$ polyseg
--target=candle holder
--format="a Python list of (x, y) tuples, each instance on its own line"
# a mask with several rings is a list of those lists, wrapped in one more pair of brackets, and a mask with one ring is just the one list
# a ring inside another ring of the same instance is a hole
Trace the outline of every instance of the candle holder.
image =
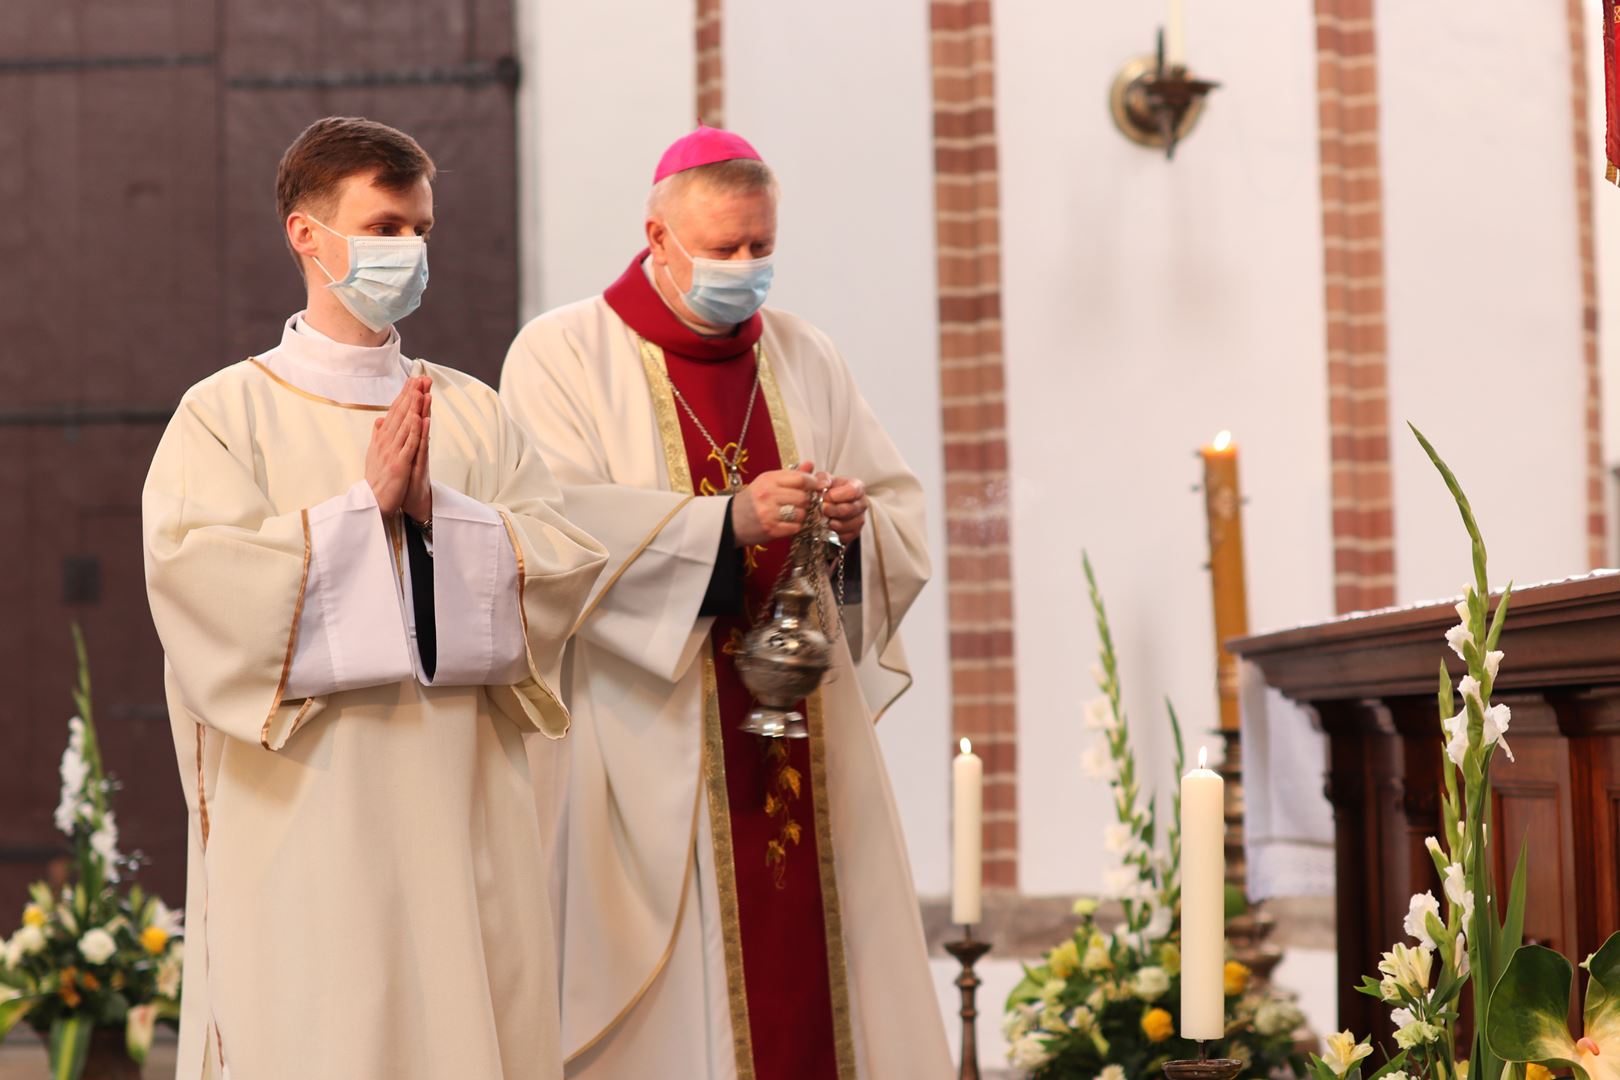
[(1200, 1058), (1173, 1060), (1164, 1063), (1163, 1070), (1168, 1080), (1235, 1080), (1245, 1069), (1245, 1063), (1238, 1059), (1210, 1059), (1204, 1056), (1206, 1045), (1200, 1041)]
[(976, 1041), (976, 992), (981, 983), (973, 967), (992, 948), (988, 943), (974, 940), (971, 925), (963, 925), (964, 940), (945, 943), (943, 948), (961, 964), (962, 970), (954, 983), (961, 991), (962, 1001), (960, 1015), (962, 1022), (962, 1037), (958, 1080), (980, 1080)]
[(1141, 145), (1164, 149), (1167, 160), (1173, 159), (1176, 147), (1194, 128), (1204, 108), (1207, 96), (1219, 83), (1193, 78), (1184, 64), (1165, 62), (1162, 30), (1155, 55), (1132, 58), (1117, 74), (1110, 93), (1110, 108), (1115, 124), (1126, 137)]

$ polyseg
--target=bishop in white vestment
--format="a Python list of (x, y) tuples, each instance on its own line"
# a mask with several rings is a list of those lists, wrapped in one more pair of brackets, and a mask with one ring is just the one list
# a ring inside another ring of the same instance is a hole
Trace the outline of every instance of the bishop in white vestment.
[[(592, 1080), (668, 1077), (686, 1080), (942, 1080), (953, 1073), (928, 964), (908, 859), (873, 724), (909, 681), (897, 626), (928, 577), (921, 487), (871, 412), (833, 343), (805, 321), (774, 309), (756, 311), (768, 282), (775, 221), (775, 185), (749, 146), (733, 134), (702, 129), (672, 147), (658, 173), (645, 250), (602, 295), (543, 315), (523, 329), (508, 354), (500, 392), (560, 480), (569, 514), (609, 549), (609, 564), (578, 627), (564, 690), (576, 723), (558, 859), (563, 976), (562, 1036), (569, 1077)], [(769, 740), (737, 729), (751, 703), (733, 664), (738, 643), (766, 601), (812, 489), (822, 489), (830, 518), (853, 549), (833, 669), (803, 707), (811, 728), (808, 740)]]

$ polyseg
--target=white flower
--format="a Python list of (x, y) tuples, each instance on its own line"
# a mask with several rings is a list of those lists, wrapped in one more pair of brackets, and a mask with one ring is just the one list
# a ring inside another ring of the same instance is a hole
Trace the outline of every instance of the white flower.
[(1408, 1009), (1404, 1008), (1397, 1008), (1392, 1010), (1391, 1017), (1392, 1023), (1398, 1028), (1402, 1028), (1417, 1022), (1415, 1015)]
[(1443, 850), (1437, 838), (1430, 836), (1425, 839), (1425, 845), (1428, 851), (1436, 858), (1444, 858)]
[(1504, 652), (1497, 650), (1487, 652), (1484, 661), (1484, 667), (1490, 678), (1494, 681), (1498, 674), (1501, 662), (1504, 657)]
[(1072, 1030), (1082, 1033), (1089, 1031), (1095, 1026), (1095, 1015), (1091, 1008), (1081, 1004), (1073, 1009), (1068, 1018), (1068, 1025)]
[(1465, 646), (1474, 646), (1475, 642), (1472, 633), (1465, 623), (1449, 629), (1446, 634), (1447, 643), (1460, 658), (1466, 659)]
[(117, 868), (120, 858), (117, 846), (119, 835), (115, 818), (112, 810), (107, 810), (100, 827), (90, 835), (90, 846), (103, 861), (107, 878), (111, 881), (119, 880)]
[(1085, 725), (1088, 729), (1100, 731), (1111, 731), (1116, 727), (1117, 722), (1110, 699), (1104, 695), (1086, 703), (1083, 708)]
[(1052, 1052), (1047, 1049), (1043, 1036), (1030, 1032), (1010, 1044), (1008, 1051), (1008, 1061), (1015, 1067), (1025, 1069), (1037, 1069), (1045, 1065), (1052, 1058)]
[(1126, 1080), (1126, 1075), (1122, 1066), (1118, 1064), (1111, 1064), (1105, 1066), (1094, 1080)]
[(117, 945), (111, 934), (101, 928), (94, 928), (87, 932), (78, 942), (79, 952), (92, 964), (103, 964), (117, 951)]
[(1040, 1014), (1041, 1006), (1035, 1003), (1024, 1003), (1011, 1008), (1004, 1017), (1003, 1026), (1003, 1035), (1009, 1043), (1015, 1042), (1024, 1036)]
[(1169, 990), (1170, 978), (1165, 970), (1158, 966), (1147, 966), (1138, 970), (1133, 981), (1132, 988), (1134, 995), (1145, 1002), (1155, 1002)]
[(1385, 1074), (1383, 1080), (1412, 1080), (1409, 1074), (1402, 1070), (1397, 1070)]
[(1114, 776), (1113, 760), (1105, 745), (1099, 743), (1090, 747), (1083, 753), (1081, 761), (1082, 769), (1088, 777), (1095, 779), (1110, 780)]
[(13, 938), (22, 956), (29, 956), (38, 954), (46, 948), (47, 940), (41, 928), (34, 925), (25, 925), (16, 932)]
[(1449, 901), (1462, 909), (1464, 924), (1471, 923), (1474, 905), (1474, 897), (1472, 891), (1468, 889), (1462, 866), (1454, 862), (1445, 869), (1444, 891)]
[[(1099, 935), (1093, 937), (1082, 959), (1082, 970), (1089, 973), (1105, 970), (1112, 967), (1112, 958), (1106, 940)], [(1088, 998), (1087, 1004), (1095, 1010), (1100, 1007)]]
[(1105, 874), (1105, 886), (1109, 895), (1122, 899), (1128, 899), (1133, 897), (1140, 879), (1140, 870), (1136, 867), (1129, 864), (1110, 868)]
[(1171, 910), (1167, 907), (1161, 905), (1155, 907), (1147, 924), (1142, 931), (1141, 935), (1144, 941), (1150, 943), (1163, 939), (1170, 931), (1173, 918)]
[(1108, 999), (1103, 987), (1098, 985), (1088, 996), (1086, 1000), (1086, 1006), (1094, 1015), (1106, 1006)]
[(1050, 1005), (1058, 1000), (1066, 989), (1067, 983), (1065, 979), (1053, 978), (1047, 980), (1042, 986), (1039, 992), (1043, 1005)]
[(1472, 586), (1465, 586), (1464, 591), (1465, 599), (1454, 605), (1454, 609), (1457, 613), (1462, 624), (1465, 626), (1470, 622), (1471, 616), (1467, 597), (1472, 594)]
[(1266, 1000), (1256, 1011), (1254, 1023), (1256, 1031), (1262, 1035), (1270, 1036), (1294, 1031), (1304, 1020), (1303, 1013), (1289, 1002), (1276, 1000)]
[(1507, 753), (1509, 760), (1514, 761), (1514, 757), (1503, 736), (1508, 729), (1511, 715), (1509, 707), (1503, 704), (1496, 704), (1484, 712), (1482, 735), (1484, 745), (1488, 746), (1499, 742), (1503, 751)]
[(1344, 1077), (1356, 1063), (1371, 1054), (1372, 1049), (1369, 1043), (1356, 1041), (1352, 1032), (1347, 1030), (1326, 1037), (1326, 1052), (1322, 1055), (1322, 1061), (1339, 1077)]
[(1481, 696), (1481, 683), (1471, 675), (1465, 675), (1459, 682), (1458, 690), (1466, 702), (1471, 700), (1483, 708), (1483, 702)]
[(184, 941), (175, 941), (170, 947), (158, 969), (156, 978), (158, 994), (171, 999), (178, 999), (182, 982)]
[(158, 927), (171, 937), (176, 937), (183, 933), (182, 913), (170, 909), (159, 899), (154, 899), (151, 916), (148, 925)]
[(1465, 932), (1459, 931), (1455, 938), (1453, 956), (1453, 966), (1460, 978), (1468, 976), (1470, 969), (1470, 962), (1467, 949)]
[(1432, 914), (1438, 919), (1439, 911), (1439, 901), (1428, 891), (1411, 897), (1409, 912), (1404, 921), (1405, 932), (1426, 947), (1433, 949), (1435, 944), (1427, 924), (1427, 917)]
[(1469, 747), (1469, 737), (1467, 727), (1467, 715), (1466, 709), (1455, 716), (1443, 721), (1443, 729), (1449, 737), (1446, 747), (1447, 756), (1455, 765), (1462, 766)]
[(1386, 977), (1380, 985), (1385, 1000), (1393, 1001), (1399, 999), (1400, 990), (1415, 998), (1423, 997), (1427, 991), (1432, 968), (1433, 950), (1425, 945), (1414, 948), (1398, 942), (1379, 960), (1378, 969)]
[(1395, 1034), (1397, 1045), (1403, 1049), (1411, 1049), (1417, 1045), (1430, 1043), (1440, 1038), (1443, 1033), (1441, 1029), (1436, 1026), (1419, 1021), (1414, 1021), (1398, 1028)]
[(1134, 832), (1128, 824), (1115, 822), (1106, 826), (1104, 832), (1104, 846), (1106, 851), (1113, 854), (1126, 854), (1132, 851), (1136, 845), (1136, 838)]
[(1100, 664), (1093, 664), (1091, 670), (1093, 680), (1100, 689), (1106, 687), (1107, 683), (1107, 674)]

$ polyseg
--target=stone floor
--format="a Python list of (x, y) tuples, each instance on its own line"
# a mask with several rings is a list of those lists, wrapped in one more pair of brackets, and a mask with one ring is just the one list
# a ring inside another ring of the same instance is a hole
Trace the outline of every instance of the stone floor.
[[(41, 1042), (30, 1029), (16, 1031), (0, 1044), (0, 1080), (41, 1080), (48, 1076), (47, 1056)], [(171, 1037), (165, 1038), (160, 1032), (142, 1074), (149, 1080), (166, 1080), (174, 1075), (176, 1045)]]

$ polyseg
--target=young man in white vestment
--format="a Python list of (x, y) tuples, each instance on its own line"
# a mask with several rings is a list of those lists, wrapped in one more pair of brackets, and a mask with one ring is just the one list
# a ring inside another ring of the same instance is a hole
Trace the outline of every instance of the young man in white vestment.
[(403, 355), (396, 323), (416, 309), (427, 282), (426, 240), (433, 223), (433, 162), (407, 134), (368, 120), (329, 117), (304, 130), (281, 160), (276, 194), (287, 243), (307, 282), (307, 309), (289, 318), (278, 346), (206, 378), (186, 392), (157, 450), (143, 495), (149, 605), (163, 646), (172, 729), (190, 818), (187, 945), (178, 1076), (243, 1080), (543, 1080), (560, 1076), (555, 941), (525, 738), (562, 738), (570, 722), (556, 692), (562, 647), (606, 558), (601, 546), (562, 518), (554, 479), (489, 388), (468, 375)]
[[(701, 128), (671, 146), (657, 168), (645, 226), (648, 245), (602, 295), (543, 315), (522, 330), (507, 356), (500, 393), (533, 437), (563, 489), (570, 515), (606, 545), (611, 559), (576, 632), (565, 692), (577, 724), (558, 860), (563, 959), (563, 1040), (568, 1076), (582, 1080), (910, 1080), (940, 1080), (952, 1074), (902, 834), (873, 726), (882, 710), (909, 682), (896, 628), (928, 577), (921, 487), (865, 403), (835, 346), (806, 321), (762, 305), (773, 273), (778, 185), (753, 148), (733, 133)], [(739, 729), (753, 704), (734, 663), (742, 637), (764, 608), (815, 491), (846, 549), (843, 619), (830, 613), (835, 662), (820, 688), (803, 703), (808, 739), (770, 739)]]

